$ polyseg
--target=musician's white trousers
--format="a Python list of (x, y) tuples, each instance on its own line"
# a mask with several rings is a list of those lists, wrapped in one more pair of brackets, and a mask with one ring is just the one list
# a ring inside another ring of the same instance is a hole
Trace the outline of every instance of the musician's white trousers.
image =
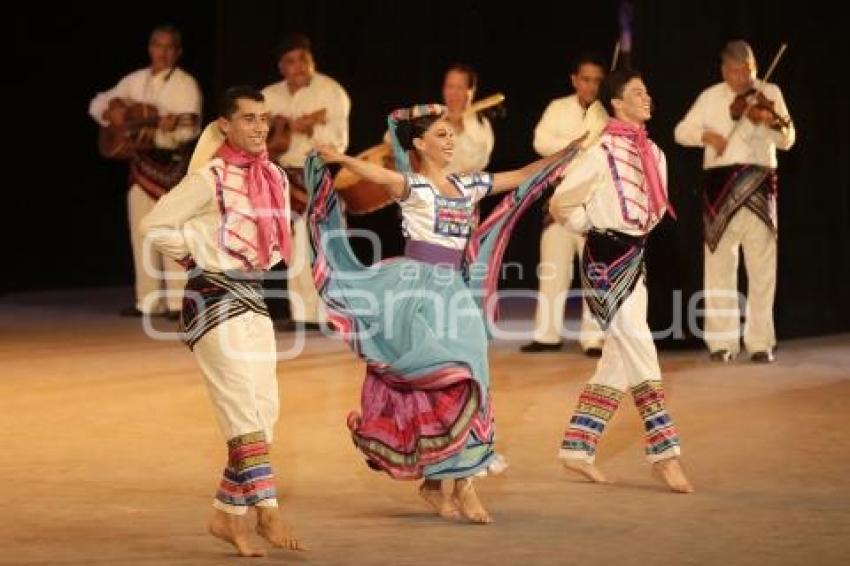
[(139, 227), (141, 221), (153, 208), (157, 201), (146, 193), (139, 185), (133, 184), (128, 193), (128, 203), (129, 225), (135, 276), (135, 294), (136, 308), (145, 313), (158, 314), (167, 311), (180, 311), (182, 307), (182, 296), (186, 281), (185, 270), (173, 260), (159, 253), (149, 242), (145, 242)]
[[(569, 230), (560, 224), (553, 222), (543, 230), (540, 246), (540, 263), (538, 267), (539, 290), (535, 317), (534, 334), (534, 341), (549, 344), (558, 344), (564, 336), (564, 313), (566, 301), (573, 275), (573, 264), (575, 256), (580, 260), (584, 242), (584, 237)], [(582, 311), (579, 341), (582, 349), (601, 348), (604, 335), (582, 299)]]
[(292, 261), (287, 270), (291, 317), (296, 322), (319, 322), (320, 301), (313, 280), (309, 257), (309, 243), (308, 230), (305, 217), (301, 216), (293, 221), (293, 234)]
[(774, 233), (765, 223), (749, 210), (743, 206), (732, 218), (714, 253), (705, 247), (705, 262), (704, 273), (706, 298), (705, 331), (705, 341), (710, 351), (727, 350), (734, 355), (739, 353), (741, 332), (738, 285), (739, 248), (743, 250), (748, 285), (743, 335), (745, 348), (750, 353), (769, 350), (775, 347), (776, 342), (773, 318), (773, 307), (776, 283), (777, 257), (777, 240)]

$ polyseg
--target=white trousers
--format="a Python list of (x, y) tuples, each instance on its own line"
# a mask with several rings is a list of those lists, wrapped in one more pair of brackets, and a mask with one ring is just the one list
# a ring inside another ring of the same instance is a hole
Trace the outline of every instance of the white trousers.
[(291, 265), (289, 265), (287, 271), (291, 318), (298, 322), (320, 322), (320, 300), (314, 284), (309, 257), (309, 238), (306, 217), (301, 216), (293, 221), (293, 240)]
[(710, 351), (727, 350), (735, 356), (740, 350), (740, 339), (741, 333), (738, 282), (739, 248), (743, 250), (748, 286), (743, 334), (745, 347), (749, 353), (774, 349), (776, 342), (773, 317), (773, 307), (776, 284), (777, 256), (777, 240), (775, 234), (765, 223), (749, 210), (743, 206), (732, 218), (714, 253), (705, 246), (704, 276), (706, 297), (705, 330), (705, 341)]
[[(574, 258), (580, 259), (584, 244), (584, 237), (569, 230), (557, 222), (553, 222), (543, 230), (540, 245), (540, 263), (538, 267), (539, 289), (535, 316), (534, 341), (553, 345), (561, 342), (564, 332), (564, 310), (573, 275)], [(582, 299), (582, 310), (579, 339), (582, 349), (601, 348), (605, 336)]]
[(183, 290), (186, 283), (185, 270), (173, 260), (161, 254), (148, 242), (138, 228), (142, 218), (152, 210), (157, 201), (146, 193), (139, 185), (133, 184), (128, 193), (128, 209), (130, 233), (135, 276), (135, 292), (136, 308), (145, 313), (158, 314), (168, 311), (181, 311)]
[(274, 428), (279, 412), (279, 402), (276, 369), (276, 347), (274, 329), (269, 317), (249, 312), (226, 321), (207, 333), (195, 344), (193, 352), (204, 376), (219, 425), (224, 435), (228, 439), (258, 431), (265, 432), (266, 442), (271, 443), (274, 435)]
[(629, 390), (643, 422), (646, 458), (652, 463), (680, 455), (679, 437), (667, 411), (657, 353), (647, 321), (647, 290), (642, 277), (631, 294), (616, 312), (606, 333), (602, 353), (595, 372), (579, 399), (578, 406), (570, 421), (560, 452), (560, 458), (584, 460), (591, 463), (595, 460), (596, 447), (608, 422), (614, 415), (622, 398)]
[(590, 383), (608, 386), (624, 392), (628, 389), (648, 380), (661, 380), (661, 375), (657, 353), (647, 320), (648, 293), (642, 277), (637, 283), (633, 292), (623, 303), (615, 314), (607, 333), (602, 349), (602, 354)]

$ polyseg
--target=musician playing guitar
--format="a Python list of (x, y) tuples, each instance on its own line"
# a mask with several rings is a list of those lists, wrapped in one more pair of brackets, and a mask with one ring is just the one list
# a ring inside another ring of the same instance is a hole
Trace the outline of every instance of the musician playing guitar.
[[(346, 92), (334, 79), (316, 71), (309, 38), (295, 32), (285, 37), (278, 47), (278, 69), (283, 79), (263, 89), (267, 107), (274, 117), (267, 145), (271, 158), (284, 168), (290, 181), (291, 206), (293, 213), (293, 239), (292, 260), (289, 264), (287, 272), (291, 322), (286, 326), (301, 325), (308, 329), (318, 329), (319, 313), (319, 299), (313, 283), (309, 259), (307, 227), (303, 214), (306, 203), (306, 192), (303, 188), (303, 166), (307, 156), (314, 146), (329, 144), (342, 153), (348, 147), (348, 119), (351, 103)], [(270, 304), (274, 318), (281, 318), (274, 300)]]
[(179, 265), (145, 245), (138, 228), (139, 222), (154, 206), (158, 198), (180, 181), (188, 164), (188, 152), (184, 151), (198, 135), (201, 110), (201, 93), (194, 78), (176, 65), (182, 51), (181, 33), (175, 27), (166, 25), (153, 29), (148, 46), (149, 66), (126, 75), (111, 89), (98, 94), (90, 103), (89, 113), (101, 127), (99, 145), (100, 153), (106, 157), (129, 160), (131, 186), (128, 196), (128, 209), (135, 274), (135, 304), (122, 310), (122, 316), (132, 316), (169, 314), (173, 318), (180, 311), (185, 280), (184, 271)]

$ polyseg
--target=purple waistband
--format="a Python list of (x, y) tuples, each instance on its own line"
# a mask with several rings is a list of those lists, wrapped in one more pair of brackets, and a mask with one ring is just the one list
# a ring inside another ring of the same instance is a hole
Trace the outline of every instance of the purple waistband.
[(405, 256), (409, 258), (430, 264), (435, 264), (448, 265), (456, 269), (460, 269), (461, 262), (463, 255), (463, 251), (449, 248), (435, 244), (422, 241), (408, 240), (405, 247)]

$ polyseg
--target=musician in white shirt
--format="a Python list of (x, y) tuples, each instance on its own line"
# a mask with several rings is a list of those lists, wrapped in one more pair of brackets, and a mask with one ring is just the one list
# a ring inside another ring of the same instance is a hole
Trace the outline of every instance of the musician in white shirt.
[[(533, 341), (521, 347), (521, 351), (527, 353), (561, 350), (565, 305), (573, 274), (573, 259), (580, 256), (584, 240), (582, 234), (573, 232), (556, 222), (551, 222), (547, 212), (548, 225), (544, 227), (540, 243), (540, 261), (538, 269), (539, 289), (536, 311)], [(581, 136), (584, 131), (584, 120), (587, 109), (597, 98), (600, 84), (605, 74), (605, 68), (599, 59), (589, 54), (578, 56), (573, 72), (570, 77), (575, 93), (569, 96), (555, 99), (548, 105), (535, 129), (534, 136), (534, 147), (538, 154), (544, 156), (552, 154), (571, 141)], [(601, 355), (603, 336), (598, 325), (582, 301), (579, 343), (584, 352), (593, 358)]]
[[(704, 210), (706, 315), (704, 337), (713, 361), (728, 362), (739, 353), (741, 333), (737, 281), (739, 249), (743, 249), (748, 285), (743, 340), (753, 362), (773, 362), (776, 342), (773, 317), (777, 262), (776, 171), (777, 164), (776, 149), (789, 150), (795, 139), (795, 130), (779, 87), (756, 80), (756, 64), (752, 49), (745, 41), (732, 41), (727, 44), (721, 54), (721, 71), (724, 81), (704, 90), (675, 130), (675, 140), (682, 145), (704, 148), (703, 166), (707, 175), (703, 195)], [(759, 91), (769, 101), (747, 109), (746, 96), (757, 97)], [(733, 117), (733, 104), (736, 100), (740, 116)]]
[(286, 170), (290, 180), (293, 203), (293, 256), (287, 272), (291, 322), (309, 329), (318, 329), (320, 301), (313, 282), (310, 268), (306, 219), (301, 215), (307, 195), (303, 189), (303, 167), (307, 154), (316, 145), (329, 145), (343, 153), (349, 144), (348, 121), (351, 103), (345, 90), (334, 79), (316, 71), (309, 38), (294, 32), (284, 38), (278, 50), (278, 69), (284, 79), (263, 89), (268, 109), (275, 116), (283, 116), (290, 135), (288, 148), (276, 156), (270, 142), (271, 157)]
[(443, 99), (447, 109), (446, 118), (453, 127), (455, 134), (455, 153), (447, 169), (453, 173), (466, 173), (482, 171), (487, 168), (494, 145), (494, 134), (489, 120), (483, 115), (466, 113), (474, 98), (478, 81), (477, 73), (471, 66), (463, 64), (453, 64), (446, 70), (442, 90)]
[[(151, 65), (128, 74), (112, 88), (96, 95), (89, 105), (89, 113), (100, 126), (124, 124), (127, 107), (110, 104), (116, 98), (128, 103), (145, 103), (156, 107), (160, 117), (153, 139), (155, 148), (173, 150), (197, 137), (199, 130), (199, 120), (178, 121), (177, 115), (201, 117), (201, 93), (194, 78), (176, 65), (182, 51), (181, 33), (175, 27), (166, 25), (155, 28), (151, 34), (148, 49)], [(132, 168), (132, 184), (128, 194), (128, 211), (135, 277), (135, 304), (120, 311), (123, 316), (133, 316), (166, 314), (175, 319), (181, 308), (182, 290), (185, 283), (184, 269), (146, 244), (139, 229), (140, 220), (154, 207), (159, 197), (170, 187), (157, 187), (140, 178)]]

